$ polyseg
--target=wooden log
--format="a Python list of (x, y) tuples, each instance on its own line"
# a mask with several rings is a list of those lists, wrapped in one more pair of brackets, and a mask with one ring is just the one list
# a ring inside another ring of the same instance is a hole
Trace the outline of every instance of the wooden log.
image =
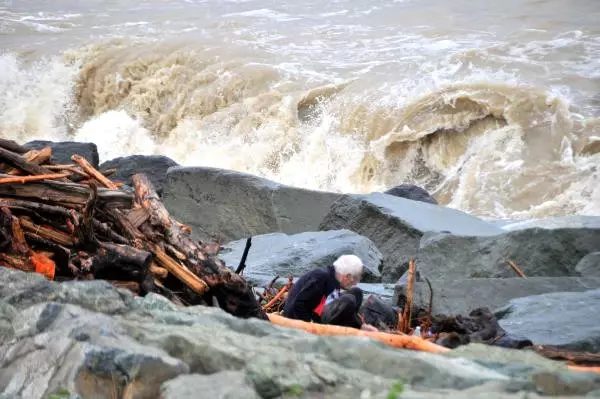
[[(193, 241), (189, 235), (190, 231), (186, 226), (171, 218), (156, 192), (151, 182), (145, 174), (136, 174), (132, 176), (136, 202), (149, 212), (150, 218), (143, 226), (151, 225), (163, 235), (167, 243), (171, 245), (186, 257), (185, 264), (193, 274), (202, 279), (211, 289), (211, 294), (216, 297), (221, 308), (229, 313), (242, 318), (249, 317), (267, 318), (266, 314), (259, 305), (256, 297), (245, 279), (225, 266), (221, 260), (215, 257), (210, 257), (204, 252), (199, 244)], [(156, 256), (155, 248), (161, 249), (154, 245), (152, 249)], [(160, 265), (166, 268), (171, 272), (169, 268), (162, 264)]]
[(137, 249), (126, 245), (122, 245), (107, 243), (101, 243), (94, 255), (81, 261), (82, 271), (91, 273), (96, 279), (117, 280), (122, 280), (142, 282), (148, 273), (152, 257), (150, 252)]
[(41, 274), (50, 279), (54, 279), (55, 269), (55, 264), (45, 253), (32, 251), (25, 239), (25, 235), (18, 218), (14, 217), (7, 208), (0, 208), (0, 241), (2, 252), (0, 252), (0, 262), (6, 266), (29, 272), (36, 272)]
[(74, 245), (74, 239), (69, 235), (65, 233), (50, 227), (37, 225), (24, 217), (20, 217), (19, 221), (21, 225), (25, 230), (35, 234), (47, 240), (57, 243), (61, 245), (70, 247)]
[(152, 243), (148, 243), (149, 248), (155, 256), (157, 263), (178, 279), (198, 295), (203, 295), (209, 288), (207, 284), (201, 279), (184, 266), (181, 265), (176, 261), (171, 258), (157, 245)]
[(34, 163), (27, 162), (21, 155), (17, 154), (0, 147), (0, 161), (33, 175), (37, 175), (52, 174), (49, 170)]
[(34, 176), (24, 176), (4, 177), (0, 177), (0, 184), (6, 184), (17, 183), (24, 184), (29, 182), (49, 180), (56, 179), (62, 179), (71, 175), (68, 173), (55, 174), (51, 173), (51, 174), (38, 175)]
[(407, 283), (406, 292), (406, 300), (402, 318), (403, 323), (401, 332), (407, 334), (410, 332), (412, 315), (413, 299), (414, 288), (415, 270), (416, 268), (414, 259), (410, 259), (409, 263)]
[(15, 141), (6, 139), (0, 138), (0, 148), (7, 150), (20, 155), (20, 154), (24, 154), (28, 152), (28, 148), (25, 147), (20, 145), (16, 142)]
[(91, 176), (99, 182), (105, 187), (114, 190), (118, 190), (118, 187), (106, 177), (92, 166), (85, 158), (77, 154), (75, 154), (70, 158), (79, 165), (87, 174)]
[[(88, 186), (69, 182), (47, 181), (41, 182), (33, 182), (25, 185), (15, 184), (8, 184), (0, 185), (0, 196), (9, 197), (14, 197), (24, 199), (33, 199), (40, 201), (48, 202), (54, 205), (61, 205), (68, 208), (82, 209), (90, 196), (91, 188)], [(119, 190), (111, 190), (100, 188), (98, 190), (98, 206), (102, 206), (112, 208), (120, 208), (131, 209), (133, 202), (133, 195)]]
[(150, 273), (154, 276), (162, 279), (166, 279), (168, 275), (168, 270), (164, 268), (159, 266), (153, 261), (150, 266)]

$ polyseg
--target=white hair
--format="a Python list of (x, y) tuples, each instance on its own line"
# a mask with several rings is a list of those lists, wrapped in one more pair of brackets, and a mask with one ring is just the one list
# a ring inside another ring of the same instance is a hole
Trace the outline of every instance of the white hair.
[(353, 276), (361, 276), (363, 271), (363, 264), (361, 260), (358, 256), (354, 255), (342, 255), (333, 263), (336, 273), (343, 275), (350, 274)]

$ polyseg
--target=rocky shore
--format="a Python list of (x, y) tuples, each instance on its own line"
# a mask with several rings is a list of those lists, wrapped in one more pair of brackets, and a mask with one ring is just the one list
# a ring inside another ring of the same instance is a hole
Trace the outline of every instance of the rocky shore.
[[(528, 350), (514, 350), (478, 344), (463, 345), (443, 355), (391, 349), (368, 339), (321, 337), (279, 327), (261, 320), (240, 320), (215, 307), (178, 307), (156, 293), (141, 298), (102, 281), (52, 283), (41, 276), (0, 267), (0, 398), (112, 398), (115, 394), (129, 398), (172, 398), (213, 397), (218, 398), (335, 397), (346, 398), (475, 397), (600, 396), (600, 374), (569, 371), (563, 362), (551, 361)], [(415, 305), (426, 308), (430, 295), (424, 278), (430, 279), (434, 292), (433, 313), (464, 315), (482, 306), (492, 310), (504, 331), (538, 344), (579, 351), (600, 352), (600, 217), (560, 217), (528, 221), (488, 221), (440, 205), (418, 186), (399, 186), (385, 193), (341, 194), (300, 189), (247, 174), (207, 167), (183, 167), (163, 156), (135, 156), (101, 161), (93, 143), (52, 143), (54, 157), (69, 159), (74, 152), (87, 156), (101, 170), (117, 168), (116, 180), (131, 186), (131, 176), (142, 168), (162, 196), (163, 202), (172, 216), (190, 226), (195, 240), (218, 240), (223, 247), (220, 257), (230, 269), (238, 265), (247, 237), (253, 238), (244, 275), (252, 284), (263, 285), (276, 276), (299, 275), (307, 270), (328, 264), (340, 254), (354, 252), (365, 261), (364, 289), (395, 305), (403, 292), (402, 278), (410, 259), (416, 259), (418, 279), (415, 285)], [(526, 277), (519, 277), (510, 264), (517, 265)], [(31, 143), (31, 148), (49, 143)]]

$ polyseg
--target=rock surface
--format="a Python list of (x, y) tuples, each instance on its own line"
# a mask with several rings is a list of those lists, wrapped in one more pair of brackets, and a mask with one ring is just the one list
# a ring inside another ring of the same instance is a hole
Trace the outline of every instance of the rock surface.
[(167, 170), (171, 167), (179, 165), (175, 161), (165, 156), (155, 155), (132, 155), (134, 156), (120, 157), (102, 163), (99, 168), (103, 171), (116, 168), (117, 172), (109, 177), (111, 180), (120, 181), (129, 186), (133, 186), (131, 177), (137, 173), (142, 173), (146, 174), (154, 186), (160, 196), (166, 179)]
[(468, 237), (449, 234), (434, 236), (421, 246), (417, 258), (417, 267), (423, 275), (431, 279), (500, 278), (515, 277), (515, 273), (508, 265), (507, 261), (511, 260), (529, 277), (558, 277), (579, 276), (575, 269), (578, 262), (587, 254), (597, 249), (600, 242), (600, 229), (549, 229), (533, 228), (532, 229), (520, 230), (489, 237)]
[(568, 228), (592, 228), (596, 229), (600, 228), (600, 216), (571, 215), (569, 216), (559, 216), (537, 219), (533, 219), (521, 221), (515, 221), (503, 224), (502, 227), (504, 230), (511, 231), (528, 229), (533, 228), (553, 229)]
[[(263, 286), (279, 274), (285, 281), (290, 274), (296, 278), (312, 269), (331, 265), (342, 254), (354, 254), (361, 258), (364, 265), (363, 282), (378, 282), (381, 278), (379, 270), (382, 260), (382, 255), (369, 239), (348, 230), (337, 230), (324, 232), (309, 232), (291, 235), (280, 233), (271, 233), (253, 237), (251, 247), (248, 253), (244, 275), (250, 282)], [(246, 240), (239, 240), (224, 245), (219, 257), (224, 261), (227, 266), (235, 270), (239, 263), (244, 251)]]
[(206, 240), (219, 236), (222, 243), (266, 233), (279, 232), (290, 234), (318, 230), (319, 223), (339, 194), (307, 190), (288, 186), (248, 174), (207, 167), (175, 167), (168, 170), (163, 196), (165, 205), (173, 216), (193, 229), (192, 236), (197, 239)]
[(335, 202), (319, 226), (319, 230), (327, 230), (348, 229), (370, 238), (384, 255), (384, 264), (382, 272), (382, 282), (396, 282), (407, 268), (408, 261), (416, 256), (421, 237), (427, 232), (438, 232), (447, 231), (454, 234), (469, 236), (483, 236), (499, 234), (503, 232), (500, 228), (491, 225), (477, 218), (456, 210), (422, 202), (414, 201), (379, 193), (374, 193), (366, 195), (344, 195)]
[(467, 358), (392, 349), (364, 338), (338, 337), (321, 337), (272, 325), (265, 321), (237, 319), (219, 309), (202, 307), (179, 308), (160, 296), (151, 294), (143, 298), (135, 298), (128, 292), (99, 281), (62, 284), (47, 281), (41, 276), (0, 268), (0, 320), (12, 331), (0, 341), (0, 398), (47, 399), (52, 393), (71, 398), (102, 398), (123, 397), (136, 398), (177, 397), (183, 399), (200, 397), (201, 392), (211, 392), (210, 397), (229, 397), (228, 388), (239, 388), (232, 397), (269, 398), (297, 396), (327, 398), (368, 397), (385, 399), (398, 390), (398, 382), (404, 384), (402, 398), (457, 398), (485, 393), (498, 398), (521, 398), (526, 391), (533, 398), (537, 391), (551, 396), (566, 391), (577, 381), (578, 395), (600, 389), (600, 381), (596, 375), (570, 372), (564, 366), (549, 367), (544, 364), (524, 363), (518, 353), (507, 359)]
[(78, 154), (84, 157), (89, 161), (91, 165), (97, 168), (99, 164), (99, 156), (96, 144), (84, 142), (72, 142), (68, 141), (64, 142), (56, 142), (40, 140), (36, 140), (24, 144), (24, 147), (31, 149), (41, 149), (48, 146), (52, 147), (52, 160), (59, 164), (72, 164), (71, 156), (74, 154)]
[(600, 324), (597, 319), (600, 312), (600, 288), (583, 292), (561, 292), (537, 295), (514, 299), (506, 306), (496, 311), (496, 315), (499, 319), (499, 324), (510, 334), (517, 334), (525, 337), (537, 344), (554, 346), (565, 349), (579, 351), (600, 352)]
[(600, 277), (600, 252), (594, 252), (587, 255), (578, 262), (575, 268), (576, 272), (580, 273), (583, 276), (591, 276)]
[(426, 190), (418, 186), (410, 184), (402, 184), (385, 191), (384, 193), (390, 195), (404, 198), (412, 200), (417, 201), (425, 202), (438, 205), (438, 203)]
[[(430, 280), (434, 292), (432, 313), (450, 315), (467, 315), (473, 310), (480, 307), (486, 307), (492, 310), (505, 306), (512, 299), (540, 294), (558, 292), (581, 292), (600, 287), (600, 278), (562, 277), (532, 277), (525, 279), (517, 277), (491, 279), (481, 278), (458, 280)], [(416, 308), (427, 309), (429, 302), (429, 288), (425, 282), (416, 282), (414, 286), (414, 304)], [(405, 295), (405, 286), (396, 286), (393, 304), (398, 303), (399, 294)]]

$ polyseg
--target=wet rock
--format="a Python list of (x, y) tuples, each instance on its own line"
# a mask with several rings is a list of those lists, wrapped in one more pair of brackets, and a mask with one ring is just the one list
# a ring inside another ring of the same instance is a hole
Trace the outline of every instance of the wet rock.
[[(252, 238), (252, 244), (246, 260), (246, 267), (244, 274), (251, 282), (263, 287), (276, 276), (280, 276), (285, 280), (289, 274), (299, 277), (306, 272), (316, 268), (329, 266), (342, 254), (354, 254), (361, 258), (364, 265), (363, 282), (376, 282), (381, 280), (379, 269), (382, 262), (382, 255), (372, 242), (367, 238), (348, 230), (334, 230), (323, 232), (309, 232), (291, 235), (280, 233), (275, 233), (259, 235)], [(229, 243), (224, 246), (220, 256), (227, 266), (235, 270), (242, 256), (246, 243), (245, 239)]]
[(516, 334), (526, 337), (536, 344), (549, 345), (568, 350), (596, 352), (600, 352), (600, 327), (597, 316), (600, 312), (600, 288), (583, 292), (563, 292), (543, 294), (513, 299), (506, 306), (495, 311), (501, 327), (511, 334)]
[(425, 202), (437, 205), (437, 201), (424, 189), (418, 186), (410, 184), (401, 184), (390, 189), (384, 192), (386, 194), (411, 200)]
[[(434, 292), (432, 314), (457, 315), (467, 315), (473, 310), (483, 306), (492, 309), (503, 307), (512, 299), (546, 293), (570, 291), (571, 292), (583, 292), (591, 289), (600, 288), (600, 278), (562, 277), (530, 277), (526, 279), (516, 277), (512, 278), (497, 278), (493, 279), (481, 278), (452, 280), (446, 279), (430, 280)], [(430, 292), (426, 282), (416, 282), (414, 286), (413, 302), (416, 309), (420, 308), (427, 309), (429, 302)], [(397, 285), (392, 303), (397, 304), (400, 296), (405, 295), (405, 286)]]
[(164, 383), (161, 388), (161, 399), (189, 399), (198, 398), (200, 393), (204, 397), (218, 399), (234, 399), (239, 398), (260, 399), (253, 387), (247, 380), (246, 376), (243, 372), (235, 371), (224, 371), (213, 374), (203, 375), (198, 374), (182, 375)]
[(431, 279), (445, 279), (450, 280), (470, 278), (505, 278), (517, 276), (508, 265), (508, 260), (514, 261), (527, 277), (575, 277), (580, 275), (575, 269), (578, 262), (589, 253), (597, 250), (600, 239), (600, 229), (584, 228), (564, 228), (552, 229), (532, 228), (486, 237), (469, 237), (450, 234), (440, 235), (430, 238), (419, 250), (416, 262), (421, 273)]
[[(413, 351), (393, 349), (363, 337), (324, 337), (277, 326), (259, 319), (238, 319), (219, 309), (199, 306), (180, 308), (155, 294), (142, 298), (123, 293), (111, 286), (106, 286), (103, 293), (110, 298), (128, 297), (120, 301), (119, 312), (99, 301), (98, 287), (86, 288), (91, 282), (85, 281), (68, 284), (49, 282), (46, 292), (60, 293), (60, 303), (49, 299), (47, 295), (34, 295), (26, 301), (7, 306), (4, 295), (0, 297), (0, 320), (9, 318), (12, 328), (12, 339), (0, 342), (0, 398), (47, 399), (52, 393), (74, 398), (110, 398), (115, 396), (135, 398), (186, 397), (210, 392), (210, 397), (227, 397), (229, 387), (235, 396), (270, 398), (296, 396), (334, 398), (363, 397), (383, 398), (402, 388), (402, 397), (457, 398), (484, 392), (498, 398), (521, 397), (526, 392), (532, 395), (546, 385), (545, 380), (538, 382), (535, 377), (544, 372), (550, 378), (560, 379), (556, 387), (574, 387), (573, 382), (578, 378), (577, 393), (585, 394), (599, 390), (595, 375), (582, 377), (562, 367), (555, 370), (536, 365), (522, 366), (518, 355), (502, 364), (490, 360), (461, 357), (452, 357)], [(4, 269), (0, 281), (0, 293), (11, 292), (10, 299), (25, 298), (31, 287), (42, 287), (37, 278), (31, 279), (27, 273)], [(83, 298), (82, 292), (89, 292), (96, 301)]]
[(580, 260), (576, 265), (575, 270), (583, 276), (589, 276), (600, 277), (600, 252), (594, 252), (587, 255)]
[(533, 219), (521, 221), (514, 221), (505, 223), (501, 226), (503, 230), (512, 231), (529, 229), (533, 228), (552, 229), (563, 229), (567, 228), (572, 229), (576, 229), (587, 228), (596, 229), (600, 228), (600, 216), (571, 215), (569, 216), (557, 216), (538, 219)]
[(120, 157), (104, 162), (99, 167), (101, 171), (105, 171), (109, 169), (117, 169), (116, 173), (110, 176), (111, 180), (122, 182), (131, 187), (133, 186), (131, 177), (135, 174), (140, 173), (146, 174), (154, 186), (160, 196), (166, 179), (167, 170), (171, 167), (179, 165), (175, 161), (165, 156), (155, 155), (132, 155), (134, 156)]
[(248, 174), (207, 167), (173, 167), (168, 171), (163, 196), (165, 205), (173, 216), (193, 229), (192, 234), (196, 239), (205, 240), (218, 236), (224, 242), (275, 232), (290, 234), (318, 230), (318, 224), (339, 195), (332, 193), (307, 190), (288, 186)]
[(344, 195), (335, 202), (319, 226), (319, 230), (331, 230), (346, 229), (354, 231), (369, 238), (384, 255), (384, 264), (382, 272), (382, 282), (396, 282), (407, 269), (408, 261), (416, 256), (421, 237), (427, 232), (441, 232), (445, 231), (466, 236), (488, 236), (502, 233), (501, 229), (460, 211), (423, 202), (414, 201), (379, 193), (364, 195)]
[(59, 164), (72, 164), (71, 155), (78, 154), (84, 157), (89, 161), (91, 165), (97, 168), (99, 164), (99, 157), (97, 147), (95, 143), (64, 141), (66, 142), (56, 142), (40, 140), (36, 140), (24, 144), (25, 148), (38, 150), (48, 146), (52, 147), (52, 160)]

